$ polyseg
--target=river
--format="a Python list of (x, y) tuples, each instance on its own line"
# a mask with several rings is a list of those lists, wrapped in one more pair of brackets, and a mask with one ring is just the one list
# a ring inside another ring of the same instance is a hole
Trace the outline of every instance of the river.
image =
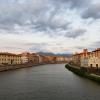
[(11, 71), (1, 72), (0, 73), (0, 100), (100, 100), (100, 85), (92, 81), (78, 76), (74, 74), (66, 69), (64, 64), (51, 64), (49, 65), (43, 65), (36, 67), (25, 68)]

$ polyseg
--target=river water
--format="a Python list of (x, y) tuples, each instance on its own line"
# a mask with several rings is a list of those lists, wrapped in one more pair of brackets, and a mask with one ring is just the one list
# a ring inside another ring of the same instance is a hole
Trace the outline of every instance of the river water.
[(33, 67), (21, 69), (16, 70), (12, 71), (1, 72), (0, 75), (0, 100), (100, 100), (100, 85), (92, 81), (78, 76), (74, 74), (66, 69), (64, 64), (53, 64), (51, 65), (42, 65), (37, 67)]

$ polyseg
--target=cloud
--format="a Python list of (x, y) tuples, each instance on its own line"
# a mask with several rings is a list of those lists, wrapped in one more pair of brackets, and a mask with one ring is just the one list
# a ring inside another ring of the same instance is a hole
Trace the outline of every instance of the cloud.
[(97, 41), (93, 43), (92, 42), (91, 47), (96, 48), (100, 48), (100, 41)]
[[(68, 4), (69, 5), (73, 8), (78, 7), (81, 5), (86, 4), (87, 0), (85, 0), (83, 3), (82, 0), (57, 0), (59, 1), (53, 0), (21, 0), (5, 0), (1, 0), (0, 3), (0, 28), (1, 30), (12, 31), (16, 31), (15, 26), (18, 25), (22, 27), (29, 27), (30, 30), (49, 32), (55, 31), (60, 29), (64, 30), (67, 29), (67, 26), (69, 22), (66, 18), (66, 17), (63, 12), (67, 11), (66, 10), (63, 6)], [(69, 9), (68, 7), (67, 9)]]
[(59, 0), (55, 1), (57, 0), (52, 0), (53, 3), (55, 3), (53, 4), (58, 6), (65, 5), (71, 8), (78, 8), (86, 6), (90, 0), (83, 0), (85, 1), (79, 0)]
[(53, 43), (55, 42), (46, 43), (40, 42), (42, 43), (27, 43), (23, 45), (29, 46), (29, 47), (28, 51), (33, 52), (33, 51), (36, 52), (42, 52), (40, 51), (45, 52), (59, 53), (62, 52), (62, 53), (67, 52), (65, 51), (69, 49), (65, 49), (67, 48), (61, 44), (63, 43)]
[(88, 18), (99, 19), (100, 17), (100, 3), (96, 3), (98, 4), (92, 4), (88, 7), (86, 8), (82, 14), (83, 19), (84, 18)]
[(78, 29), (73, 29), (66, 33), (65, 36), (71, 38), (76, 38), (83, 35), (86, 31), (86, 29), (76, 28)]
[[(31, 0), (25, 1), (27, 0), (21, 0), (24, 2), (20, 2), (20, 0), (10, 0), (12, 1), (6, 0), (3, 1), (10, 1), (7, 3), (6, 3), (2, 1), (0, 1), (0, 29), (9, 30), (14, 29), (14, 25), (17, 24), (23, 26), (24, 26), (28, 23), (26, 22), (29, 21), (31, 25), (32, 22), (34, 22), (34, 17), (41, 15), (42, 11), (44, 11), (44, 8), (46, 8), (45, 4), (46, 0), (37, 0), (39, 1), (35, 0)], [(42, 2), (43, 1), (45, 2)]]
[(31, 48), (30, 46), (29, 51), (33, 51), (38, 52), (42, 51), (45, 52), (43, 51), (48, 52), (47, 46), (49, 49), (49, 47), (48, 43), (33, 43), (29, 45), (31, 45)]
[[(70, 50), (77, 46), (81, 47), (82, 44), (86, 45), (88, 48), (88, 44), (92, 41), (95, 42), (97, 39), (99, 35), (99, 26), (98, 28), (100, 22), (96, 23), (93, 19), (91, 24), (91, 20), (89, 18), (99, 19), (100, 17), (99, 10), (100, 12), (100, 3), (95, 3), (91, 2), (96, 0), (0, 0), (0, 38), (2, 41), (1, 45), (4, 46), (9, 49), (15, 49), (20, 48), (32, 51), (46, 51), (59, 52), (63, 52), (67, 48)], [(15, 40), (20, 42), (21, 40), (21, 43), (14, 42)], [(85, 41), (82, 40), (83, 37)]]

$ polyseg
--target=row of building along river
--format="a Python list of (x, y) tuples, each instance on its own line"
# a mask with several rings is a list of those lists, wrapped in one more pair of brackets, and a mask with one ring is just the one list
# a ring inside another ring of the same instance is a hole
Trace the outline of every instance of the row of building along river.
[(61, 56), (54, 56), (56, 55), (48, 56), (42, 55), (37, 53), (33, 53), (25, 52), (20, 54), (16, 54), (5, 52), (0, 52), (0, 71), (2, 71), (14, 69), (26, 67), (32, 67), (34, 65), (48, 64), (55, 63), (62, 63), (67, 62), (72, 58)]

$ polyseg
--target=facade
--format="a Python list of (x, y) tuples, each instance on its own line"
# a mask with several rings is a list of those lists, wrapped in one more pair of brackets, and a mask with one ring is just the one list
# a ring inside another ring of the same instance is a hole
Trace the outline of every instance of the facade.
[(21, 56), (19, 55), (14, 54), (10, 53), (0, 53), (0, 64), (21, 64)]
[(56, 57), (54, 56), (47, 56), (39, 55), (39, 63), (54, 63), (56, 59)]
[(81, 56), (80, 60), (81, 59), (80, 63), (81, 61), (81, 67), (88, 67), (88, 64), (90, 52), (89, 53), (87, 49), (84, 49), (83, 52), (82, 51), (80, 58)]
[(36, 53), (30, 53), (28, 56), (28, 62), (30, 62), (34, 64), (38, 64), (39, 62), (39, 55)]
[(88, 57), (90, 53), (90, 51), (89, 53), (87, 49), (84, 49), (83, 52), (74, 54), (72, 58), (72, 60), (74, 63), (76, 65), (80, 67), (88, 67)]
[(58, 62), (68, 62), (69, 60), (69, 58), (68, 57), (58, 56), (56, 58), (57, 63)]
[(50, 63), (59, 63), (68, 62), (69, 58), (68, 60), (68, 57), (58, 56), (45, 56), (49, 64)]
[(26, 52), (21, 54), (22, 63), (29, 63), (38, 64), (39, 62), (39, 57), (37, 53), (32, 53)]
[(95, 49), (97, 50), (92, 51), (89, 56), (89, 58), (88, 67), (93, 68), (91, 67), (96, 68), (100, 68), (100, 49)]
[(50, 63), (49, 62), (49, 60), (47, 56), (45, 56), (41, 55), (40, 58), (41, 56), (41, 61), (40, 59), (41, 63), (46, 64)]
[(87, 48), (86, 50), (85, 48), (83, 52), (78, 54), (78, 53), (74, 55), (73, 54), (72, 61), (73, 61), (75, 65), (82, 67), (91, 68), (96, 68), (96, 69), (100, 68), (100, 48), (97, 49), (91, 52), (88, 52)]
[(55, 63), (56, 61), (56, 56), (46, 56), (46, 57), (48, 61), (48, 63)]
[(66, 58), (67, 62), (72, 62), (72, 56)]
[(72, 60), (74, 64), (75, 65), (79, 67), (81, 66), (81, 58), (80, 54), (77, 53), (72, 56)]
[(39, 59), (39, 64), (42, 64), (43, 62), (43, 60), (44, 56), (42, 55), (38, 55)]
[(26, 63), (28, 63), (29, 62), (28, 57), (29, 53), (27, 52), (25, 52), (21, 54), (21, 60), (23, 64)]

